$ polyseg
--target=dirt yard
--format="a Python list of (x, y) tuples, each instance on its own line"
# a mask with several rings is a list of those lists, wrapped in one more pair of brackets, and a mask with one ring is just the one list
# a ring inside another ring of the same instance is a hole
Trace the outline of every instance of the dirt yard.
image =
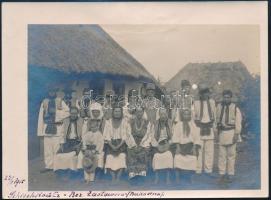
[(234, 181), (230, 184), (218, 184), (217, 161), (217, 150), (218, 146), (216, 144), (215, 164), (213, 176), (211, 177), (204, 175), (193, 175), (190, 184), (187, 180), (183, 179), (179, 185), (174, 182), (174, 172), (172, 172), (172, 185), (165, 185), (165, 181), (161, 181), (161, 183), (157, 185), (153, 185), (153, 173), (149, 174), (148, 178), (142, 182), (135, 182), (135, 184), (131, 184), (128, 180), (127, 174), (124, 175), (120, 183), (113, 185), (111, 184), (109, 175), (101, 175), (94, 183), (87, 185), (83, 180), (83, 174), (79, 172), (73, 175), (68, 179), (62, 179), (53, 172), (50, 172), (41, 174), (40, 171), (43, 167), (43, 162), (40, 157), (29, 161), (29, 191), (56, 191), (82, 190), (80, 191), (89, 190), (102, 190), (104, 191), (113, 190), (173, 190), (214, 189), (260, 189), (260, 156), (259, 139), (254, 136), (249, 139), (244, 141), (238, 145), (237, 149), (238, 153), (236, 164), (236, 175)]

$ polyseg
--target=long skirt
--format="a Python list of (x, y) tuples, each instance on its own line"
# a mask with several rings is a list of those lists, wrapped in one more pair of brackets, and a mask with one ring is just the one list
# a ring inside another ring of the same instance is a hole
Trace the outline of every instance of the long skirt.
[(71, 151), (73, 152), (65, 153), (59, 153), (55, 155), (54, 160), (54, 171), (57, 170), (61, 169), (62, 170), (68, 169), (75, 170), (77, 169), (77, 156), (75, 151)]
[(127, 149), (127, 166), (129, 177), (129, 178), (133, 178), (135, 176), (146, 176), (148, 161), (148, 149), (141, 147), (135, 147), (137, 148)]
[(155, 170), (166, 169), (173, 168), (173, 157), (171, 151), (167, 151), (163, 153), (158, 153), (158, 152), (154, 154), (152, 165), (154, 172)]
[(187, 170), (191, 170), (195, 171), (197, 167), (197, 157), (194, 155), (189, 155), (175, 154), (174, 159), (174, 168), (178, 169)]
[(121, 169), (127, 168), (126, 163), (126, 155), (125, 153), (121, 153), (117, 155), (108, 154), (106, 155), (105, 168), (106, 169), (110, 169), (114, 171)]

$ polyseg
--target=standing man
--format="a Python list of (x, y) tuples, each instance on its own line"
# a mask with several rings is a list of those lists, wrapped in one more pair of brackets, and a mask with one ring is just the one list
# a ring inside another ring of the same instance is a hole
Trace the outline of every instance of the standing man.
[(153, 127), (156, 122), (157, 115), (157, 111), (158, 111), (162, 104), (160, 100), (155, 97), (155, 85), (152, 83), (148, 83), (146, 87), (146, 91), (147, 95), (143, 102), (144, 103), (144, 107), (147, 117), (148, 121), (149, 121)]
[(45, 169), (41, 170), (41, 173), (47, 172), (53, 170), (54, 164), (54, 158), (59, 148), (60, 144), (62, 129), (63, 124), (63, 120), (69, 116), (69, 109), (62, 99), (56, 97), (56, 89), (50, 88), (48, 98), (45, 98), (42, 102), (40, 108), (38, 122), (38, 126), (37, 135), (44, 138), (44, 155)]
[(232, 90), (223, 90), (223, 99), (222, 103), (218, 104), (217, 109), (217, 127), (219, 135), (219, 161), (218, 163), (219, 173), (221, 176), (220, 181), (221, 183), (228, 182), (232, 182), (233, 177), (235, 172), (236, 148), (237, 142), (241, 142), (240, 134), (242, 126), (242, 116), (240, 111), (236, 104), (232, 102)]
[(194, 118), (196, 126), (199, 128), (201, 141), (201, 147), (199, 151), (197, 167), (196, 173), (202, 173), (202, 169), (203, 170), (208, 174), (212, 173), (213, 169), (214, 149), (214, 132), (216, 132), (215, 127), (216, 116), (215, 112), (216, 110), (215, 106), (215, 102), (210, 96), (210, 91), (208, 87), (202, 87), (199, 91), (199, 100), (195, 101), (194, 104)]

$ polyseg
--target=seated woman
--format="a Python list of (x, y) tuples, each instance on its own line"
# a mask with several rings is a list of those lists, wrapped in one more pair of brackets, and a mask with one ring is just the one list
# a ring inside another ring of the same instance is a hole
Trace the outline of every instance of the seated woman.
[(127, 137), (127, 141), (130, 141), (131, 145), (128, 146), (132, 147), (127, 149), (127, 158), (128, 172), (129, 178), (132, 178), (136, 176), (146, 176), (148, 165), (148, 157), (150, 148), (151, 138), (150, 128), (150, 124), (144, 116), (144, 109), (141, 107), (136, 107), (135, 114), (135, 118), (131, 119), (130, 123), (131, 127), (131, 137)]
[(196, 171), (197, 163), (197, 158), (199, 151), (201, 147), (199, 130), (192, 119), (192, 114), (190, 109), (181, 109), (176, 113), (176, 117), (174, 120), (173, 127), (173, 131), (172, 142), (175, 146), (174, 167), (176, 171), (176, 180), (178, 184), (180, 181), (180, 173), (182, 176), (187, 178), (190, 183), (192, 174)]
[(123, 108), (117, 105), (114, 105), (112, 112), (112, 118), (106, 121), (103, 134), (105, 142), (105, 170), (109, 171), (112, 177), (112, 183), (119, 182), (120, 178), (122, 174), (123, 170), (127, 168), (126, 163), (126, 147), (127, 149), (126, 139), (127, 133), (130, 133), (131, 131), (130, 125), (127, 121), (123, 116)]
[(76, 170), (77, 160), (77, 156), (80, 150), (81, 140), (81, 136), (82, 130), (81, 132), (82, 124), (83, 124), (82, 119), (78, 118), (79, 113), (78, 109), (75, 107), (71, 107), (70, 112), (70, 117), (64, 119), (63, 124), (63, 128), (61, 137), (60, 142), (60, 147), (55, 157), (54, 158), (54, 171), (59, 170)]
[(155, 182), (153, 183), (157, 184), (159, 180), (160, 173), (159, 172), (165, 171), (166, 173), (166, 183), (170, 185), (170, 171), (173, 167), (173, 158), (171, 150), (171, 139), (172, 135), (171, 130), (171, 122), (168, 118), (167, 112), (165, 108), (160, 108), (159, 112), (158, 113), (157, 119), (152, 136), (152, 141), (151, 143), (153, 147), (154, 153), (152, 165), (153, 169), (155, 172)]
[(103, 117), (102, 106), (99, 104), (94, 104), (96, 103), (90, 105), (90, 118), (88, 121), (87, 130), (86, 132), (82, 134), (82, 147), (81, 151), (78, 156), (78, 163), (77, 168), (79, 169), (83, 168), (84, 170), (84, 178), (86, 183), (94, 182), (95, 178), (95, 174), (99, 168), (102, 169), (104, 165), (104, 154), (103, 150), (104, 146), (104, 140), (101, 131), (101, 121)]

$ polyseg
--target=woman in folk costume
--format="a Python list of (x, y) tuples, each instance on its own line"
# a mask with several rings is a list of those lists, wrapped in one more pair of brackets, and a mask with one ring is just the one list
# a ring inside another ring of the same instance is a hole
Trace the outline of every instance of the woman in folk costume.
[(63, 120), (63, 127), (60, 144), (60, 147), (55, 157), (54, 158), (54, 171), (61, 170), (65, 170), (63, 175), (66, 176), (70, 176), (71, 172), (70, 170), (76, 170), (77, 168), (77, 156), (80, 150), (81, 142), (81, 130), (83, 122), (81, 118), (79, 118), (79, 112), (78, 108), (74, 107), (70, 107), (70, 117), (67, 118)]
[(129, 148), (130, 147), (132, 146), (132, 142), (127, 141), (129, 137), (130, 139), (131, 129), (130, 125), (127, 120), (127, 119), (123, 117), (123, 110), (122, 106), (114, 105), (112, 112), (112, 119), (107, 120), (105, 124), (103, 136), (104, 136), (105, 144), (105, 170), (110, 172), (110, 173), (112, 177), (112, 183), (117, 182), (119, 181), (122, 174), (123, 170), (127, 168), (126, 161), (126, 156), (127, 144)]
[[(130, 120), (131, 130), (131, 137), (129, 141), (131, 141), (131, 145), (128, 146), (132, 147), (127, 149), (127, 165), (129, 178), (132, 178), (136, 176), (146, 176), (147, 171), (148, 167), (148, 162), (151, 139), (150, 124), (144, 116), (144, 110), (142, 107), (138, 106), (135, 111), (135, 116), (134, 118)], [(138, 180), (136, 179), (131, 179), (134, 180)]]
[(159, 180), (160, 173), (159, 172), (165, 171), (166, 173), (166, 183), (169, 184), (170, 182), (170, 171), (173, 167), (173, 158), (171, 150), (171, 145), (172, 131), (171, 129), (172, 123), (168, 117), (167, 110), (164, 108), (160, 108), (158, 112), (157, 121), (154, 127), (152, 134), (152, 139), (151, 144), (153, 148), (154, 152), (154, 154), (152, 164), (153, 169), (155, 172), (155, 182), (153, 183), (157, 184)]
[(190, 94), (191, 85), (188, 80), (182, 80), (181, 85), (181, 95), (178, 96), (178, 108), (174, 109), (173, 130), (173, 134), (172, 141), (175, 145), (174, 166), (176, 173), (176, 181), (180, 182), (179, 175), (186, 176), (190, 181), (192, 173), (196, 170), (197, 164), (197, 158), (199, 150), (201, 146), (199, 131), (194, 122), (193, 115), (194, 107), (193, 98)]
[(37, 134), (39, 137), (43, 137), (44, 141), (44, 155), (45, 169), (40, 172), (45, 172), (53, 170), (54, 166), (54, 158), (58, 150), (60, 145), (60, 141), (62, 132), (63, 120), (69, 116), (69, 109), (62, 99), (56, 97), (56, 89), (49, 88), (49, 94), (48, 98), (44, 99), (41, 104), (39, 112)]
[(104, 146), (104, 139), (101, 130), (101, 123), (103, 116), (102, 106), (98, 103), (93, 103), (90, 107), (91, 112), (90, 113), (90, 118), (88, 121), (88, 128), (86, 132), (82, 134), (82, 150), (79, 154), (78, 159), (78, 163), (77, 168), (79, 169), (83, 168), (84, 170), (84, 178), (87, 183), (89, 183), (95, 180), (95, 173), (96, 175), (98, 169), (103, 169), (104, 165), (104, 154), (103, 150)]
[(209, 88), (205, 87), (201, 87), (199, 91), (199, 100), (194, 101), (194, 120), (197, 127), (199, 128), (201, 140), (201, 144), (202, 148), (200, 148), (199, 154), (198, 158), (197, 173), (201, 173), (203, 169), (208, 174), (212, 173), (213, 169), (214, 151), (214, 135), (216, 131), (216, 125), (215, 127), (216, 118), (215, 109), (216, 111), (215, 101), (211, 98), (210, 97), (210, 92)]
[(219, 173), (221, 176), (220, 180), (222, 183), (227, 182), (231, 182), (235, 173), (236, 146), (237, 142), (242, 142), (240, 134), (242, 127), (242, 116), (240, 111), (236, 104), (231, 101), (232, 96), (232, 92), (229, 90), (223, 90), (223, 99), (222, 103), (218, 104), (217, 109), (217, 124), (219, 143), (219, 159), (218, 163)]

